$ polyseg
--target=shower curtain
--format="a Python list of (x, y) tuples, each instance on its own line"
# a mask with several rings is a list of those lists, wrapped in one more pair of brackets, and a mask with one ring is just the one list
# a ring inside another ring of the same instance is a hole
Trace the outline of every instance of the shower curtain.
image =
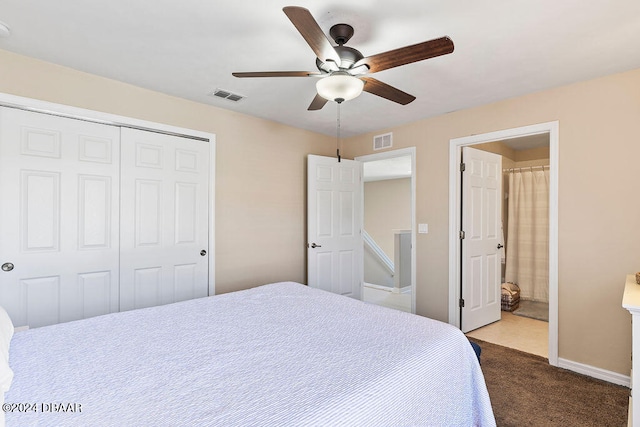
[(545, 302), (549, 301), (548, 271), (549, 223), (549, 172), (548, 168), (535, 167), (510, 170), (509, 175), (507, 243), (505, 278), (507, 282), (517, 283), (521, 290), (520, 297), (525, 299)]

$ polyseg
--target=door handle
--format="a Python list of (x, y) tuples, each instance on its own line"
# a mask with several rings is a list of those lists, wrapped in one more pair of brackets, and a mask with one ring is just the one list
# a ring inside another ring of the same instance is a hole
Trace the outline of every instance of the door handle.
[(9, 272), (13, 270), (14, 268), (14, 264), (9, 262), (2, 264), (1, 269), (5, 272)]
[(320, 245), (315, 244), (317, 243), (313, 243), (309, 246), (312, 248), (318, 248), (323, 246)]
[(504, 247), (502, 244), (498, 244), (497, 247), (497, 249), (500, 249)]

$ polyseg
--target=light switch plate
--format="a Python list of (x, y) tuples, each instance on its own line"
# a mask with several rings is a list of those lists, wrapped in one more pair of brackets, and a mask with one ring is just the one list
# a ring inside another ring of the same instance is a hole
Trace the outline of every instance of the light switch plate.
[(428, 232), (428, 224), (418, 224), (418, 233), (421, 234), (427, 234)]

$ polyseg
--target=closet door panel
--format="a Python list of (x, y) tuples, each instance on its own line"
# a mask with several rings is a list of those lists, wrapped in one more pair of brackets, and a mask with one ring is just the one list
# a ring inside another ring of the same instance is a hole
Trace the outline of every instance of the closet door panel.
[(208, 257), (200, 253), (208, 248), (209, 144), (203, 141), (133, 129), (123, 128), (121, 132), (122, 143), (121, 248), (121, 292), (120, 297), (121, 311), (206, 296), (208, 292)]
[(60, 173), (43, 171), (24, 170), (20, 172), (20, 197), (19, 216), (21, 248), (24, 252), (58, 251), (60, 247), (60, 218), (61, 214), (60, 199)]
[(111, 229), (113, 220), (111, 217), (112, 185), (110, 176), (102, 176), (80, 175), (78, 183), (79, 207), (79, 222), (78, 226), (79, 238), (79, 247), (83, 249), (94, 249), (101, 248), (106, 249), (111, 247)]
[(119, 187), (119, 128), (112, 126), (4, 107), (0, 107), (0, 193), (3, 199), (0, 214), (0, 264), (5, 266), (0, 272), (0, 300), (16, 326), (36, 327), (118, 311)]

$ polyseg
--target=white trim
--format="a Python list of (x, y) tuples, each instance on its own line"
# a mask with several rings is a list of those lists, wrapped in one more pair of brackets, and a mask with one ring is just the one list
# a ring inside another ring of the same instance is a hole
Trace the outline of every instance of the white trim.
[(377, 290), (389, 292), (392, 292), (392, 287), (381, 285), (365, 282), (364, 283), (364, 287)]
[[(416, 254), (417, 250), (416, 237), (416, 232), (417, 228), (416, 221), (416, 184), (417, 180), (416, 175), (416, 147), (406, 148), (388, 151), (367, 155), (359, 156), (354, 159), (360, 162), (366, 162), (411, 155), (411, 244), (412, 248), (411, 257), (411, 313), (416, 313)], [(361, 213), (363, 218), (362, 222), (364, 225), (364, 180), (362, 180)]]
[(611, 371), (606, 370), (589, 365), (561, 358), (558, 358), (558, 367), (605, 381), (630, 388), (631, 384), (631, 377)]
[(22, 109), (42, 113), (122, 127), (128, 127), (202, 140), (209, 143), (210, 157), (210, 168), (209, 217), (209, 237), (208, 241), (209, 277), (209, 295), (215, 295), (215, 185), (216, 135), (211, 133), (122, 116), (60, 104), (3, 93), (0, 93), (0, 106)]
[(550, 165), (549, 224), (549, 355), (549, 363), (554, 366), (558, 366), (558, 187), (559, 121), (554, 121), (516, 128), (459, 138), (451, 139), (449, 153), (449, 306), (449, 323), (460, 328), (459, 320), (460, 314), (458, 303), (460, 296), (460, 270), (459, 266), (460, 250), (459, 230), (460, 226), (460, 176), (459, 167), (461, 160), (461, 147), (495, 141), (517, 138), (525, 136), (548, 133), (550, 141)]
[(2, 93), (0, 93), (0, 105), (8, 107), (18, 108), (36, 112), (71, 118), (116, 126), (137, 128), (138, 129), (147, 130), (210, 141), (215, 141), (215, 134), (189, 129), (143, 120), (122, 116), (76, 107), (28, 98)]
[(209, 264), (208, 275), (208, 295), (211, 296), (215, 295), (215, 279), (216, 275), (215, 250), (215, 214), (216, 168), (216, 134), (209, 134), (209, 148), (210, 152), (209, 165), (209, 218), (208, 253), (208, 260)]
[(374, 239), (370, 236), (368, 232), (363, 228), (362, 233), (363, 238), (363, 242), (368, 246), (388, 272), (393, 276), (395, 273), (395, 268), (394, 263), (380, 247)]

